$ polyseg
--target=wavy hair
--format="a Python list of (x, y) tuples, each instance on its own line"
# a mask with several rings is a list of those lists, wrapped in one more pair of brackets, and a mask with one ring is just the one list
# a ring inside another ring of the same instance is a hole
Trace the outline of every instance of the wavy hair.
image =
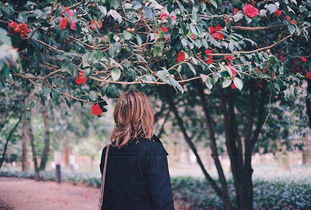
[(121, 94), (118, 99), (114, 111), (113, 115), (115, 123), (115, 126), (112, 133), (110, 139), (114, 146), (116, 146), (119, 148), (126, 145), (131, 139), (136, 139), (141, 137), (151, 139), (153, 135), (154, 112), (150, 101), (148, 97), (144, 93), (137, 91), (126, 91)]

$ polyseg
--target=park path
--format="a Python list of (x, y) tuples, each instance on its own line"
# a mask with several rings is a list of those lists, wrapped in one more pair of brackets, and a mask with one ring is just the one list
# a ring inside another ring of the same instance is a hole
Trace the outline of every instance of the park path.
[(82, 185), (75, 185), (68, 183), (57, 184), (57, 183), (49, 181), (41, 182), (37, 182), (31, 179), (11, 178), (0, 177), (0, 210), (7, 210), (11, 209), (18, 210), (89, 210), (97, 210), (97, 206), (99, 189)]
[[(58, 184), (50, 181), (38, 182), (31, 179), (17, 178), (12, 178), (0, 177), (0, 210), (96, 210), (97, 209), (99, 191), (100, 189), (83, 185), (75, 185), (67, 183)], [(189, 208), (177, 206), (175, 202), (175, 210), (184, 210)]]

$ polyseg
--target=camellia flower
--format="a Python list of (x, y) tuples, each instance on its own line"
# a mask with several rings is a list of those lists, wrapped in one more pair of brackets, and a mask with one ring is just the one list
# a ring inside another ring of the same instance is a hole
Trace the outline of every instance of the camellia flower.
[(298, 23), (294, 20), (293, 20), (291, 21), (290, 22), (290, 23), (295, 24), (296, 24)]
[(257, 16), (259, 13), (258, 9), (250, 4), (245, 4), (247, 5), (244, 5), (243, 9), (243, 13), (249, 17), (253, 18)]
[(164, 27), (162, 27), (159, 29), (163, 32), (168, 32), (168, 28)]
[(61, 29), (65, 29), (67, 27), (68, 19), (66, 17), (62, 17), (60, 23), (59, 22), (59, 26)]
[(285, 61), (285, 57), (284, 56), (280, 56), (280, 58), (278, 58), (282, 61)]
[(85, 84), (87, 81), (87, 77), (86, 79), (84, 71), (79, 71), (79, 75), (78, 76), (75, 80), (75, 83), (79, 85)]
[(281, 11), (277, 9), (274, 13), (276, 16), (281, 16), (282, 15), (282, 11)]
[(292, 19), (288, 16), (285, 16), (285, 18), (288, 22), (289, 21)]
[(224, 59), (227, 59), (229, 61), (228, 63), (230, 66), (233, 60), (233, 57), (231, 56), (224, 56)]
[(300, 60), (305, 63), (306, 61), (307, 63), (307, 58), (302, 56), (301, 55)]
[(307, 72), (305, 76), (306, 79), (311, 80), (311, 72)]
[(212, 50), (208, 50), (210, 49), (206, 50), (205, 49), (205, 54), (208, 55), (212, 54)]
[(180, 51), (177, 56), (177, 59), (175, 59), (179, 62), (183, 62), (185, 59), (185, 55), (186, 57), (185, 52), (181, 51)]
[(214, 39), (221, 40), (225, 37), (224, 36), (223, 34), (219, 32), (222, 28), (220, 25), (215, 26), (217, 27), (209, 26), (209, 32), (212, 36)]
[(224, 36), (223, 34), (219, 32), (216, 32), (212, 34), (212, 36), (214, 39), (221, 40), (225, 37)]
[(239, 10), (236, 8), (235, 9), (234, 7), (233, 12), (234, 15), (238, 13)]
[(103, 112), (103, 111), (99, 104), (93, 104), (91, 107), (91, 113), (96, 116), (98, 116), (102, 114)]
[(72, 30), (76, 29), (76, 22), (70, 21), (70, 29)]
[(96, 29), (100, 30), (103, 26), (102, 21), (100, 20), (93, 20), (89, 22), (89, 26), (91, 29), (92, 30), (96, 30)]
[(232, 81), (234, 79), (237, 74), (237, 73), (233, 66), (230, 65), (229, 67), (231, 71), (232, 75)]
[(24, 23), (18, 23), (14, 21), (8, 23), (8, 27), (10, 28), (9, 33), (10, 34), (15, 33), (17, 33), (21, 36), (19, 37), (23, 37), (27, 36), (30, 31), (28, 24)]
[(160, 20), (167, 19), (168, 18), (168, 14), (166, 13), (161, 13), (160, 16)]
[(213, 56), (209, 56), (208, 59), (205, 60), (206, 65), (207, 64), (211, 64), (213, 62), (212, 58), (213, 60)]
[(208, 49), (209, 50), (205, 50), (205, 54), (209, 56), (208, 59), (205, 60), (206, 65), (207, 64), (211, 64), (213, 62), (212, 58), (213, 60), (213, 55), (210, 54), (212, 54), (212, 50)]

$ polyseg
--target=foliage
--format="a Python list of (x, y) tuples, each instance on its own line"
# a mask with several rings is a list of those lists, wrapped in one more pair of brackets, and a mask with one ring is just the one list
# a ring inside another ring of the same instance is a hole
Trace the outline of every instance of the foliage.
[[(294, 1), (253, 2), (253, 6), (245, 4), (239, 1), (118, 1), (99, 1), (85, 2), (66, 1), (60, 2), (42, 1), (37, 3), (29, 1), (16, 4), (0, 3), (1, 33), (9, 32), (13, 47), (18, 49), (21, 65), (12, 66), (7, 60), (13, 56), (9, 53), (1, 58), (2, 71), (0, 75), (4, 85), (21, 78), (28, 81), (28, 89), (39, 85), (43, 96), (50, 95), (55, 100), (59, 100), (60, 96), (66, 97), (66, 104), (71, 105), (74, 99), (82, 102), (101, 103), (104, 96), (115, 97), (117, 86), (112, 84), (169, 84), (183, 93), (185, 82), (202, 79), (208, 87), (218, 86), (242, 89), (247, 78), (256, 78), (260, 87), (267, 83), (270, 88), (277, 90), (292, 78), (293, 71), (286, 66), (294, 61), (299, 79), (308, 72), (309, 53), (303, 44), (307, 43), (309, 22), (307, 22), (309, 4), (306, 0), (298, 4)], [(10, 45), (10, 39), (5, 35), (1, 37), (1, 44)], [(19, 23), (26, 23), (27, 27), (15, 25)], [(256, 28), (264, 25), (264, 29)], [(273, 33), (266, 33), (268, 29)]]
[[(301, 183), (292, 181), (293, 182), (277, 181), (266, 181), (254, 180), (254, 209), (306, 209), (311, 207), (311, 187), (310, 183), (302, 181)], [(222, 205), (219, 198), (215, 197), (213, 193), (211, 192), (211, 188), (207, 182), (189, 177), (180, 177), (174, 178), (172, 180), (173, 191), (175, 192), (175, 199), (181, 200), (181, 203), (191, 203), (191, 208), (196, 209), (205, 208), (209, 206), (217, 207), (215, 209), (222, 209)], [(232, 186), (230, 194), (234, 194)], [(231, 180), (228, 185), (233, 185)]]

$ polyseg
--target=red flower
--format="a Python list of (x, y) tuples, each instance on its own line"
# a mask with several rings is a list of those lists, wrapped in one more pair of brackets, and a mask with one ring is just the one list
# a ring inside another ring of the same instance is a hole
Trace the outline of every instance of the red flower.
[(17, 22), (13, 21), (11, 22), (9, 22), (8, 25), (9, 27), (14, 29), (14, 27), (15, 29), (18, 24)]
[(207, 64), (211, 64), (213, 62), (212, 58), (213, 60), (213, 56), (209, 56), (208, 59), (205, 60), (206, 65)]
[(234, 15), (238, 13), (239, 10), (236, 8), (235, 9), (234, 7), (233, 12)]
[(72, 30), (76, 29), (76, 22), (70, 21), (70, 29)]
[(232, 60), (233, 62), (233, 57), (231, 56), (224, 56), (224, 59), (228, 59), (229, 62), (228, 62), (231, 66)]
[(282, 11), (281, 11), (277, 9), (274, 13), (276, 16), (281, 16), (282, 15)]
[(222, 33), (218, 32), (219, 31), (222, 29), (222, 26), (219, 25), (215, 26), (217, 27), (209, 26), (209, 32), (212, 36), (214, 39), (221, 40), (225, 37), (224, 36)]
[(307, 72), (305, 76), (306, 79), (311, 80), (311, 72)]
[(12, 21), (14, 22), (9, 22), (8, 25), (10, 29), (8, 34), (17, 33), (21, 36), (19, 37), (23, 37), (27, 36), (30, 31), (28, 24), (24, 23), (19, 23)]
[(183, 62), (185, 59), (185, 52), (181, 51), (178, 53), (177, 59), (175, 59), (179, 62)]
[(87, 77), (86, 79), (84, 71), (79, 71), (79, 75), (78, 76), (75, 80), (75, 83), (79, 85), (84, 84), (87, 82)]
[(168, 29), (166, 27), (162, 27), (160, 28), (162, 32), (168, 32)]
[(294, 20), (290, 21), (291, 24), (296, 24), (298, 23)]
[(222, 29), (222, 26), (220, 25), (218, 25), (214, 27), (213, 26), (209, 26), (209, 33), (211, 34), (218, 31)]
[(285, 16), (285, 18), (288, 22), (289, 21), (292, 19), (288, 16)]
[(87, 79), (86, 77), (79, 77), (75, 79), (75, 83), (79, 85), (84, 84), (86, 83)]
[(280, 60), (283, 61), (285, 61), (285, 57), (284, 56), (280, 56)]
[(219, 32), (216, 32), (212, 34), (212, 36), (214, 39), (221, 40), (225, 37), (224, 36), (223, 34)]
[(262, 73), (266, 74), (265, 73), (268, 71), (266, 69), (262, 69)]
[(231, 89), (236, 89), (237, 88), (235, 84), (233, 82), (231, 85)]
[(61, 29), (65, 29), (67, 27), (68, 19), (66, 17), (62, 17), (60, 23), (59, 22), (59, 26)]
[(177, 18), (173, 15), (172, 15), (169, 17), (173, 20), (175, 20)]
[(234, 79), (237, 74), (237, 73), (233, 66), (231, 66), (229, 67), (232, 73), (232, 79)]
[(212, 54), (212, 50), (205, 50), (205, 54), (208, 55)]
[(244, 5), (243, 9), (243, 13), (249, 17), (253, 18), (257, 16), (259, 13), (258, 9), (250, 4), (245, 4), (247, 5)]
[(191, 39), (194, 40), (196, 39), (196, 35), (192, 33), (191, 35)]
[(300, 56), (300, 60), (305, 63), (306, 61), (307, 63), (307, 58), (302, 56), (301, 58)]
[(99, 104), (93, 104), (91, 107), (91, 113), (96, 116), (98, 116), (102, 114), (103, 112), (103, 111), (100, 106)]
[(98, 29), (99, 30), (103, 27), (102, 22), (101, 20), (93, 20), (89, 22), (89, 28), (90, 26), (91, 30), (95, 30)]
[(166, 13), (162, 13), (160, 16), (160, 20), (167, 19), (168, 18), (168, 14)]

